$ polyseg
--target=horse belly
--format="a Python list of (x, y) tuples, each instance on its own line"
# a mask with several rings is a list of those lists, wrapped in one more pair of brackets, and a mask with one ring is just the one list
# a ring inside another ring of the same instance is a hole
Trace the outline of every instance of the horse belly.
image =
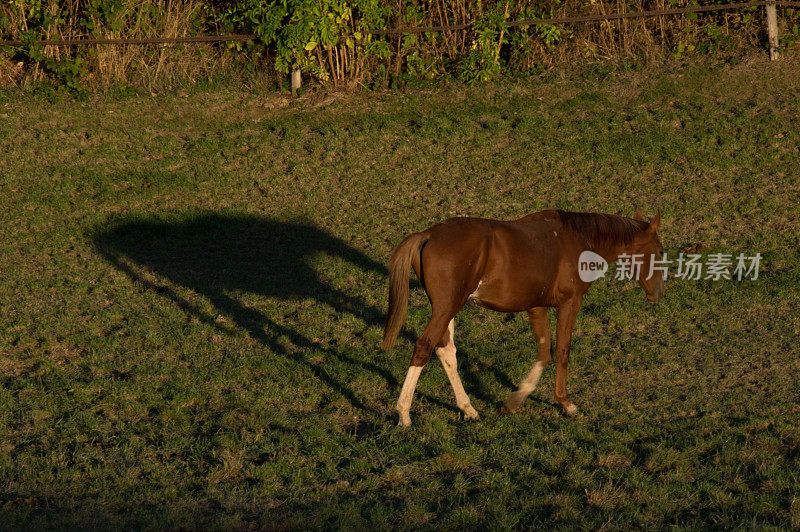
[(501, 312), (518, 312), (541, 306), (552, 306), (552, 291), (546, 285), (534, 282), (520, 283), (512, 283), (500, 281), (485, 281), (481, 280), (473, 293), (469, 296), (476, 304), (489, 309)]
[(517, 312), (540, 306), (553, 306), (554, 293), (553, 289), (559, 262), (558, 246), (548, 232), (532, 232), (512, 226), (503, 226), (496, 230), (487, 262), (477, 287), (470, 297), (479, 305), (502, 312)]

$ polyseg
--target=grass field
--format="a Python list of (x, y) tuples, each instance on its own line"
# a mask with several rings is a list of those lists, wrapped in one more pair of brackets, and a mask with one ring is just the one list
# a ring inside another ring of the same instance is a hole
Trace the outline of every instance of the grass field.
[[(301, 100), (220, 90), (157, 96), (100, 97), (56, 103), (8, 92), (0, 104), (0, 384), (0, 527), (468, 528), (800, 527), (799, 232), (800, 162), (800, 59), (788, 55), (778, 64), (754, 57), (735, 65), (675, 65), (602, 77), (547, 78), (502, 85), (328, 97), (313, 95)], [(502, 414), (499, 406), (535, 361), (535, 343), (526, 318), (467, 307), (455, 321), (461, 377), (482, 420), (463, 424), (441, 365), (434, 359), (423, 372), (413, 404), (411, 429), (397, 429), (394, 407), (416, 337), (426, 322), (430, 308), (415, 281), (405, 332), (391, 353), (379, 349), (386, 303), (388, 254), (404, 235), (457, 214), (511, 219), (546, 207), (631, 214), (663, 212), (661, 238), (668, 252), (763, 254), (758, 281), (668, 281), (665, 300), (651, 306), (634, 282), (598, 281), (585, 299), (574, 334), (568, 389), (582, 415), (566, 419), (552, 399), (554, 366), (547, 367), (539, 387), (518, 414)]]

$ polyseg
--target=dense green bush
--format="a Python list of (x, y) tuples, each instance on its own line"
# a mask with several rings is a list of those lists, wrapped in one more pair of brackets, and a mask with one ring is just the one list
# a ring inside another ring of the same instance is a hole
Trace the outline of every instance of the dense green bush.
[(336, 83), (357, 77), (362, 70), (365, 57), (386, 58), (390, 53), (386, 42), (365, 33), (366, 29), (384, 28), (391, 11), (377, 0), (321, 0), (317, 1), (301, 0), (242, 0), (230, 4), (221, 18), (227, 26), (255, 34), (264, 46), (275, 48), (275, 67), (279, 72), (288, 73), (290, 69), (298, 68), (323, 81), (331, 80)]

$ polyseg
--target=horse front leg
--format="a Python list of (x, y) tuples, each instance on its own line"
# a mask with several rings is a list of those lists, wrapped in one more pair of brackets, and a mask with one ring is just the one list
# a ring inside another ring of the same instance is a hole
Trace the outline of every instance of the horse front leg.
[(565, 413), (570, 416), (577, 414), (578, 408), (567, 398), (566, 382), (567, 370), (569, 359), (571, 339), (576, 317), (581, 305), (582, 297), (576, 297), (567, 301), (558, 307), (557, 312), (556, 370), (555, 391), (555, 399), (563, 408)]
[(507, 412), (514, 412), (535, 389), (540, 378), (543, 370), (551, 359), (551, 347), (550, 330), (547, 312), (547, 308), (543, 307), (536, 307), (528, 311), (529, 320), (537, 338), (538, 352), (538, 357), (537, 361), (527, 375), (520, 384), (517, 390), (509, 394), (505, 402), (505, 408)]

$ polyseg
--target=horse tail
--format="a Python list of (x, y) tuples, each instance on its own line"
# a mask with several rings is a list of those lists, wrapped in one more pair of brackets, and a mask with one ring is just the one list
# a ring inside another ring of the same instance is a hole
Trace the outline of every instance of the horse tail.
[(420, 252), (423, 245), (428, 241), (429, 237), (428, 233), (414, 233), (403, 240), (394, 251), (389, 262), (390, 282), (387, 319), (384, 331), (382, 346), (385, 350), (391, 349), (394, 345), (398, 334), (405, 320), (409, 294), (409, 282), (410, 268), (413, 257)]

